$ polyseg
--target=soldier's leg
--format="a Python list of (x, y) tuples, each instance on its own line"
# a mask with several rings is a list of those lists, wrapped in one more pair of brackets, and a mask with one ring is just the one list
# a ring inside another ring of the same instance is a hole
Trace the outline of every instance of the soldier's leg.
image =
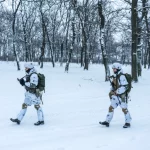
[(32, 102), (31, 104), (31, 98), (29, 97), (29, 93), (27, 92), (26, 91), (25, 96), (24, 103), (22, 104), (22, 108), (18, 115), (17, 114), (17, 118), (15, 119), (11, 118), (10, 120), (13, 122), (17, 122), (15, 123), (20, 124), (21, 121), (25, 115), (27, 110), (27, 106), (31, 106)]
[(114, 112), (114, 108), (111, 106), (110, 105), (108, 113), (106, 117), (106, 122), (110, 123), (113, 117)]
[(27, 104), (23, 103), (22, 106), (22, 108), (20, 112), (17, 117), (18, 120), (21, 121), (25, 115), (27, 110)]
[(44, 121), (44, 116), (43, 111), (39, 104), (38, 105), (34, 105), (34, 106), (37, 111), (38, 121)]
[(26, 92), (25, 95), (24, 103), (22, 105), (22, 109), (18, 115), (17, 117), (19, 121), (20, 120), (21, 121), (25, 115), (27, 110), (27, 107), (32, 105), (31, 101), (30, 94), (29, 92)]
[(121, 107), (123, 112), (125, 116), (125, 123), (130, 123), (132, 119), (128, 109), (127, 106), (127, 104), (123, 102), (122, 104), (121, 102)]
[(116, 109), (119, 104), (119, 102), (117, 96), (113, 96), (115, 95), (111, 96), (111, 104), (109, 108), (108, 113), (106, 117), (106, 122), (110, 123), (113, 117), (115, 107)]

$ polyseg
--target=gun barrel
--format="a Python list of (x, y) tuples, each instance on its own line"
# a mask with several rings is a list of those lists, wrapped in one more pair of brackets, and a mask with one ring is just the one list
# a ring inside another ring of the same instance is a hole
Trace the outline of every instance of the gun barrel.
[(25, 76), (19, 79), (18, 77), (17, 79), (20, 83), (20, 80), (24, 78), (25, 77), (27, 76)]

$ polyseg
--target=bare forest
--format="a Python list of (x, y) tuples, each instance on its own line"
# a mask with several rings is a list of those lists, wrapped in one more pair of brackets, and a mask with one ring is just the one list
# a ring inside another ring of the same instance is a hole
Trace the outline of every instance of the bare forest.
[[(17, 64), (17, 70), (20, 70), (20, 61), (31, 62), (38, 62), (42, 69), (44, 66), (44, 62), (50, 62), (54, 68), (56, 63), (60, 63), (60, 66), (64, 67), (65, 72), (69, 72), (69, 63), (78, 63), (83, 69), (88, 70), (91, 63), (104, 64), (105, 72), (106, 75), (105, 82), (110, 74), (109, 65), (115, 62), (119, 62), (124, 65), (125, 64), (131, 65), (131, 73), (134, 81), (138, 83), (138, 77), (142, 75), (142, 68), (150, 68), (150, 0), (1, 0), (0, 1), (0, 61), (15, 61)], [(9, 1), (9, 6), (5, 3)]]

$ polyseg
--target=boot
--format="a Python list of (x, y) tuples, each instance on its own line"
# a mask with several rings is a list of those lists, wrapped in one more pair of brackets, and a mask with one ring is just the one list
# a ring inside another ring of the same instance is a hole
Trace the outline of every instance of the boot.
[(130, 123), (124, 123), (126, 124), (122, 127), (125, 128), (129, 128), (130, 127)]
[(44, 125), (44, 121), (39, 121), (33, 124), (37, 126), (40, 125)]
[(109, 123), (105, 121), (103, 122), (99, 122), (99, 124), (104, 125), (107, 127), (109, 127)]
[(14, 119), (10, 118), (11, 121), (14, 122), (15, 122), (19, 125), (20, 124), (20, 120), (16, 119), (18, 118)]

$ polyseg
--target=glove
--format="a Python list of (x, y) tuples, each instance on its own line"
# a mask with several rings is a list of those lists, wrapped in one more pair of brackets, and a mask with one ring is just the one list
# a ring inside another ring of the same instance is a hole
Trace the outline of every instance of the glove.
[(22, 77), (19, 81), (22, 86), (26, 85), (25, 84), (25, 82), (23, 78)]
[(115, 85), (114, 82), (111, 82), (112, 87), (116, 86)]

